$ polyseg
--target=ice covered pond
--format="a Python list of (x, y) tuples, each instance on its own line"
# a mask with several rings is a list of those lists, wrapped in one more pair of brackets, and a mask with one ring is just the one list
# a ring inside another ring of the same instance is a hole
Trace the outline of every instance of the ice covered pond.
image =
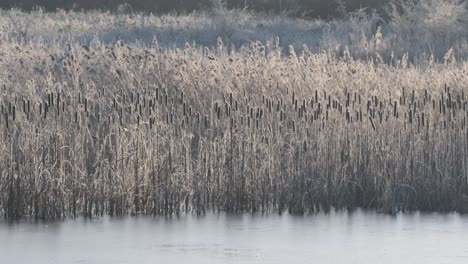
[(150, 217), (146, 216), (111, 218), (105, 217), (94, 220), (79, 219), (56, 222), (38, 222), (27, 220), (12, 222), (0, 220), (0, 263), (33, 263), (38, 264), (85, 263), (108, 264), (125, 263), (204, 263), (327, 263), (411, 263), (415, 264), (468, 263), (468, 216), (453, 214), (440, 214), (412, 213), (393, 216), (359, 210), (352, 213), (342, 212), (301, 216), (284, 215), (250, 215), (208, 214), (204, 216), (185, 215), (178, 217)]

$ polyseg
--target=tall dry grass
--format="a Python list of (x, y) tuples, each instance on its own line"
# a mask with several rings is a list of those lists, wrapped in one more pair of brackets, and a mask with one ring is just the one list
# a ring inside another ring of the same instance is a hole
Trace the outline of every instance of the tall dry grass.
[(112, 45), (103, 44), (97, 38), (87, 47), (72, 41), (65, 45), (52, 45), (40, 41), (18, 42), (14, 40), (1, 42), (0, 80), (1, 90), (0, 113), (0, 214), (10, 218), (31, 217), (53, 219), (74, 216), (203, 213), (209, 210), (235, 212), (280, 212), (303, 213), (340, 208), (362, 207), (394, 212), (398, 210), (465, 210), (468, 191), (468, 129), (466, 124), (468, 96), (468, 63), (456, 60), (452, 52), (447, 53), (443, 62), (429, 59), (413, 64), (408, 56), (394, 57), (387, 63), (375, 52), (365, 60), (355, 60), (349, 53), (311, 52), (305, 46), (300, 54), (294, 50), (284, 51), (278, 41), (271, 43), (256, 42), (237, 50), (229, 50), (221, 39), (213, 49), (188, 44), (183, 48), (161, 48), (156, 40), (148, 47), (119, 41)]

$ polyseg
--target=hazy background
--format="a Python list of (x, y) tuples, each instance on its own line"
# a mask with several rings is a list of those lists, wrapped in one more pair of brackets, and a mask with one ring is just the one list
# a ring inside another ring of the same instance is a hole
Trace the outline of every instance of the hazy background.
[(341, 54), (349, 54), (356, 58), (380, 57), (385, 61), (392, 61), (395, 56), (400, 57), (406, 54), (412, 59), (417, 56), (426, 61), (438, 60), (445, 61), (452, 57), (458, 60), (468, 58), (468, 6), (466, 0), (300, 0), (158, 0), (54, 0), (0, 0), (0, 5), (9, 10), (0, 10), (0, 41), (20, 43), (41, 43), (45, 45), (74, 42), (89, 46), (93, 40), (110, 44), (120, 40), (150, 46), (155, 38), (161, 47), (175, 47), (182, 48), (187, 44), (195, 44), (205, 47), (216, 47), (220, 37), (228, 49), (242, 47), (258, 42), (268, 45), (278, 45), (287, 52), (293, 47), (298, 52), (308, 48), (314, 52), (331, 51)]
[[(190, 12), (196, 10), (206, 10), (211, 8), (216, 4), (217, 0), (1, 0), (0, 7), (5, 8), (19, 8), (27, 10), (39, 6), (43, 7), (47, 10), (54, 10), (58, 8), (67, 9), (90, 9), (117, 10), (118, 6), (123, 4), (128, 3), (134, 11), (141, 11), (157, 13), (178, 12)], [(237, 8), (274, 13), (287, 12), (297, 15), (309, 17), (315, 17), (328, 18), (338, 16), (342, 10), (351, 11), (364, 7), (370, 7), (370, 9), (380, 9), (389, 1), (379, 0), (227, 0), (224, 1), (228, 8)]]

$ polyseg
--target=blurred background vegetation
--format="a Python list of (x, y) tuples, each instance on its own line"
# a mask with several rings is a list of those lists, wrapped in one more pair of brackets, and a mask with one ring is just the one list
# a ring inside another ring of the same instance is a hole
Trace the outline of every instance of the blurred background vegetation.
[(93, 9), (116, 11), (124, 5), (134, 11), (150, 12), (155, 13), (164, 13), (173, 12), (180, 13), (189, 12), (197, 10), (209, 10), (215, 5), (220, 3), (229, 8), (245, 9), (255, 11), (259, 11), (271, 13), (279, 13), (284, 12), (299, 16), (310, 17), (330, 18), (338, 16), (342, 11), (353, 11), (362, 8), (368, 8), (368, 10), (378, 10), (384, 6), (388, 1), (382, 0), (2, 0), (0, 3), (0, 8), (8, 9), (13, 8), (19, 8), (25, 10), (30, 10), (36, 7), (41, 7), (48, 11), (55, 11), (57, 8), (64, 9), (86, 10)]

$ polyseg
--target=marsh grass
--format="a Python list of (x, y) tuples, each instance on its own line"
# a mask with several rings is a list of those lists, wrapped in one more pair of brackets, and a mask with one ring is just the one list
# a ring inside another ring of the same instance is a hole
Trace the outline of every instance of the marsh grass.
[(170, 215), (186, 213), (203, 214), (209, 210), (233, 212), (277, 212), (304, 213), (341, 208), (363, 207), (392, 212), (399, 210), (464, 211), (468, 191), (468, 144), (467, 111), (468, 65), (464, 62), (446, 61), (442, 63), (428, 61), (415, 65), (402, 58), (385, 65), (376, 55), (362, 61), (330, 52), (315, 53), (305, 50), (298, 55), (292, 46), (286, 56), (278, 44), (253, 43), (236, 51), (229, 51), (220, 39), (214, 49), (187, 45), (183, 48), (160, 48), (156, 40), (150, 48), (119, 42), (107, 46), (95, 40), (90, 47), (71, 42), (61, 47), (43, 45), (39, 42), (20, 45), (14, 42), (0, 43), (5, 54), (1, 61), (0, 169), (0, 214), (10, 218), (31, 217), (49, 219), (68, 217), (134, 214), (159, 214)]

